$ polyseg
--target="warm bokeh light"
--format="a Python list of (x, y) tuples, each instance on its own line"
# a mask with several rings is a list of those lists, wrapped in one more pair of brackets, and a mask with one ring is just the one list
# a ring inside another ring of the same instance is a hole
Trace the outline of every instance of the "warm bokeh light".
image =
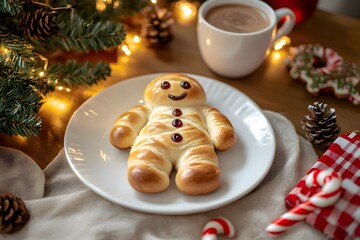
[(70, 88), (66, 88), (62, 86), (57, 86), (56, 89), (58, 91), (64, 91), (69, 92), (72, 90)]
[(140, 36), (136, 33), (134, 33), (128, 32), (126, 38), (126, 39), (123, 44), (122, 44), (117, 48), (120, 50), (127, 56), (131, 56), (133, 51), (134, 51), (139, 47), (141, 46), (140, 41), (141, 43), (141, 39)]
[(121, 49), (124, 51), (124, 52), (129, 50), (127, 46), (128, 45), (123, 45)]
[(126, 44), (123, 44), (121, 48), (121, 50), (126, 54), (124, 55), (130, 56), (131, 54), (131, 52)]
[(177, 16), (179, 24), (180, 23), (188, 23), (195, 19), (195, 18), (197, 11), (197, 7), (192, 3), (182, 0), (175, 3), (175, 15)]
[(155, 4), (157, 3), (157, 0), (151, 0), (152, 3)]
[(183, 2), (179, 8), (181, 12), (184, 17), (188, 17), (192, 15), (193, 11), (192, 10), (191, 5), (185, 2)]
[(272, 58), (274, 61), (278, 61), (281, 57), (280, 53), (276, 52), (273, 52), (272, 54)]
[(0, 45), (0, 53), (3, 54), (3, 58), (4, 57), (6, 62), (9, 61), (10, 50), (4, 46), (2, 45)]
[(57, 128), (55, 129), (61, 129), (65, 127), (66, 127), (66, 121), (62, 121), (64, 117), (69, 115), (74, 109), (73, 108), (73, 103), (71, 99), (60, 94), (53, 93), (45, 97), (45, 102), (42, 106), (40, 110), (40, 114), (43, 116), (48, 116), (44, 118), (52, 117), (51, 118), (51, 124)]
[(291, 39), (289, 37), (285, 36), (283, 36), (274, 43), (274, 50), (279, 51), (277, 50), (281, 50), (283, 47), (291, 44)]
[(284, 59), (287, 55), (286, 51), (272, 51), (269, 56), (269, 61), (270, 59), (271, 64), (277, 65), (278, 64), (283, 64), (283, 61)]
[(106, 0), (96, 0), (96, 6), (95, 6), (97, 11), (99, 12), (103, 12), (106, 8), (107, 4), (106, 5)]
[(120, 4), (120, 1), (115, 1), (113, 5), (114, 10), (115, 9), (119, 8)]
[(135, 43), (139, 43), (140, 41), (140, 37), (137, 35), (136, 34), (133, 38), (133, 39)]
[(2, 53), (7, 54), (9, 51), (5, 46), (1, 45), (0, 46), (0, 53)]
[(13, 136), (16, 140), (18, 142), (24, 144), (27, 142), (28, 142), (29, 138), (27, 137), (25, 137), (18, 135), (14, 136)]
[(39, 74), (40, 77), (43, 77), (45, 75), (44, 71), (41, 71)]
[(56, 113), (60, 112), (64, 113), (68, 111), (71, 107), (72, 104), (70, 100), (69, 99), (53, 96), (49, 96), (45, 98), (45, 103), (43, 107), (47, 109), (47, 111), (58, 112)]
[[(112, 4), (112, 0), (96, 0), (95, 3), (95, 7), (98, 12), (103, 12), (106, 8), (108, 4)], [(120, 2), (119, 1), (115, 1), (113, 4), (113, 8), (115, 8), (115, 9), (119, 7), (120, 6)]]

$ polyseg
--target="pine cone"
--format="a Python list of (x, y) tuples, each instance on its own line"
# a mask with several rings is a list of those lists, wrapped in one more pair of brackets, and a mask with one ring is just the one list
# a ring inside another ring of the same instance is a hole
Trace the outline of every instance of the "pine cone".
[(58, 31), (58, 28), (56, 22), (56, 16), (52, 13), (48, 11), (42, 9), (38, 9), (34, 11), (36, 12), (30, 12), (23, 15), (20, 22), (20, 26), (23, 30), (25, 34), (31, 38), (44, 40), (52, 35)]
[(0, 195), (0, 234), (11, 234), (15, 232), (20, 230), (28, 221), (30, 217), (30, 215), (27, 210), (24, 201), (18, 197), (10, 193)]
[(173, 37), (171, 31), (171, 26), (174, 22), (171, 12), (166, 9), (161, 9), (156, 5), (155, 5), (145, 10), (145, 19), (142, 28), (141, 34), (145, 41), (148, 46), (158, 46), (167, 43), (171, 41)]
[(310, 111), (310, 115), (306, 115), (302, 122), (302, 127), (305, 131), (307, 140), (314, 144), (316, 146), (320, 148), (326, 148), (331, 145), (338, 136), (340, 129), (336, 121), (335, 109), (333, 108), (328, 109), (327, 104), (315, 102), (314, 105), (309, 105), (308, 110)]

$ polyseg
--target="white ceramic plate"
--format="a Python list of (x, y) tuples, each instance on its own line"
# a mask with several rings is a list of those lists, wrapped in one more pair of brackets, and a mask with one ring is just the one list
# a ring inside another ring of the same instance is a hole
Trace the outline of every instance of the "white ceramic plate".
[(199, 80), (207, 94), (208, 104), (217, 108), (228, 117), (235, 128), (238, 139), (237, 144), (230, 150), (218, 153), (219, 164), (222, 175), (222, 185), (216, 192), (201, 196), (188, 196), (181, 193), (176, 188), (173, 174), (170, 187), (164, 192), (157, 194), (146, 194), (135, 191), (127, 181), (127, 161), (129, 150), (119, 150), (113, 147), (109, 140), (109, 134), (114, 122), (119, 115), (143, 101), (143, 91), (148, 83), (159, 74), (153, 74), (138, 77), (123, 81), (108, 88), (88, 100), (77, 109), (70, 120), (66, 130), (64, 143), (67, 159), (72, 169), (85, 185), (101, 196), (124, 207), (143, 212), (159, 214), (174, 215), (188, 214), (211, 210), (228, 204), (240, 198), (248, 193), (260, 183), (267, 173), (272, 163), (275, 151), (275, 140), (272, 128), (268, 121), (256, 104), (244, 94), (232, 87), (221, 82), (201, 76), (190, 74), (189, 75)]

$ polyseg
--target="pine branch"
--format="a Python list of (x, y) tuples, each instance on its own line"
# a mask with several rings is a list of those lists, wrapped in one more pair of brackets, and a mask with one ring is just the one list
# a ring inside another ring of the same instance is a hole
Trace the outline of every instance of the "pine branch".
[(99, 16), (100, 19), (118, 19), (122, 17), (127, 17), (139, 12), (150, 4), (150, 1), (145, 0), (127, 1), (122, 1), (119, 6), (116, 6), (116, 4), (119, 1), (113, 0), (109, 3), (107, 3), (106, 7), (103, 12), (100, 13)]
[(0, 12), (2, 12), (14, 16), (18, 14), (23, 10), (22, 1), (20, 0), (0, 0)]
[[(36, 117), (36, 114), (28, 114), (30, 115), (22, 116), (21, 119), (23, 120), (18, 121), (12, 120), (14, 121), (7, 121), (5, 117), (0, 117), (0, 132), (9, 134), (10, 135), (19, 135), (25, 137), (32, 137), (37, 136), (39, 131), (40, 131), (42, 123), (42, 119), (40, 117)], [(2, 114), (1, 110), (0, 111)]]
[(89, 20), (97, 20), (96, 16), (97, 16), (98, 13), (96, 7), (96, 1), (92, 0), (83, 0), (81, 1), (75, 1), (72, 5), (75, 10), (76, 8), (76, 13), (81, 16), (84, 20), (88, 21)]
[(51, 65), (44, 77), (40, 77), (39, 72), (43, 70), (42, 68), (33, 68), (28, 71), (19, 71), (0, 64), (0, 132), (6, 133), (12, 135), (19, 135), (27, 137), (36, 136), (41, 128), (42, 119), (37, 114), (43, 103), (43, 99), (46, 94), (53, 91), (58, 84), (69, 86), (92, 85), (101, 80), (105, 80), (106, 76), (109, 76), (111, 71), (108, 64), (99, 62), (93, 66), (89, 61), (82, 64), (70, 60), (63, 65), (59, 64)]
[(40, 92), (34, 87), (34, 80), (28, 78), (28, 74), (22, 74), (18, 72), (15, 74), (5, 74), (12, 71), (2, 71), (0, 78), (0, 132), (4, 132), (11, 135), (32, 136), (36, 136), (41, 126), (41, 120), (37, 115), (38, 112), (42, 104), (42, 97)]
[(68, 60), (64, 65), (60, 64), (55, 64), (50, 66), (46, 71), (51, 75), (57, 76), (59, 80), (58, 84), (68, 86), (76, 86), (85, 85), (89, 86), (97, 83), (98, 81), (106, 79), (106, 76), (110, 76), (111, 70), (108, 64), (101, 62), (97, 62), (94, 67), (90, 62), (86, 62), (81, 64), (77, 62), (72, 60)]
[(1, 26), (0, 27), (0, 64), (4, 64), (6, 66), (17, 69), (22, 69), (26, 70), (32, 67), (38, 63), (40, 59), (38, 55), (34, 51), (34, 47), (30, 44), (17, 35), (11, 34), (9, 30)]
[(36, 136), (40, 130), (42, 121), (38, 116), (38, 112), (42, 105), (44, 96), (48, 93), (54, 91), (58, 80), (56, 77), (50, 74), (42, 77), (39, 73), (43, 71), (43, 67), (36, 67), (32, 68), (27, 71), (21, 71), (4, 65), (0, 65), (0, 132), (6, 133), (12, 135), (20, 135), (25, 137)]
[(142, 0), (106, 1), (107, 7), (101, 14), (95, 9), (95, 0), (52, 0), (50, 4), (53, 7), (62, 7), (71, 4), (75, 11), (65, 10), (56, 11), (56, 23), (58, 27), (57, 32), (44, 40), (32, 38), (26, 38), (30, 31), (36, 31), (42, 22), (39, 17), (35, 22), (31, 22), (24, 26), (20, 24), (20, 19), (24, 20), (23, 15), (29, 14), (40, 7), (30, 1), (20, 0), (0, 0), (0, 128), (0, 132), (24, 136), (36, 136), (40, 130), (42, 121), (38, 115), (39, 110), (42, 106), (45, 95), (55, 90), (55, 86), (59, 84), (67, 86), (93, 85), (110, 75), (111, 70), (108, 64), (100, 62), (93, 64), (86, 62), (81, 64), (71, 60), (62, 65), (58, 64), (51, 65), (44, 74), (44, 64), (38, 52), (58, 49), (67, 51), (84, 52), (103, 50), (118, 46), (125, 38), (125, 31), (123, 25), (116, 21), (106, 21), (113, 19), (118, 19), (122, 16), (128, 16), (143, 9), (148, 4), (148, 0)]
[(118, 19), (124, 17), (130, 16), (135, 13), (140, 11), (150, 4), (150, 0), (129, 0), (119, 1), (117, 0), (105, 1), (102, 3), (106, 5), (104, 10), (100, 13), (95, 9), (94, 0), (84, 0), (82, 1), (78, 1), (73, 5), (76, 10), (77, 8), (77, 13), (87, 20), (91, 19), (96, 20), (107, 20)]
[[(125, 38), (125, 32), (122, 24), (108, 21), (86, 21), (76, 14), (70, 17), (69, 13), (60, 13), (57, 18), (57, 24), (60, 29), (58, 34), (47, 41), (51, 49), (59, 48), (66, 51), (87, 52), (91, 50), (100, 51), (119, 45)], [(42, 42), (40, 42), (39, 47), (41, 46)]]
[(52, 0), (51, 2), (51, 6), (54, 7), (62, 7), (67, 5), (71, 5), (74, 6), (72, 5), (76, 4), (77, 1), (75, 0)]

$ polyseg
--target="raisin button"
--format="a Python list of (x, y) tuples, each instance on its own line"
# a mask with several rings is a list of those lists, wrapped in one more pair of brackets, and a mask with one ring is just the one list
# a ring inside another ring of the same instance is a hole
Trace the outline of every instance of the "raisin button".
[(177, 128), (182, 127), (183, 124), (181, 120), (179, 119), (175, 119), (172, 121), (172, 125)]
[(181, 142), (182, 140), (183, 139), (181, 134), (176, 133), (174, 134), (173, 134), (171, 138), (173, 140), (171, 141), (177, 142)]
[(172, 113), (172, 115), (177, 117), (182, 115), (182, 111), (179, 109), (174, 109)]

